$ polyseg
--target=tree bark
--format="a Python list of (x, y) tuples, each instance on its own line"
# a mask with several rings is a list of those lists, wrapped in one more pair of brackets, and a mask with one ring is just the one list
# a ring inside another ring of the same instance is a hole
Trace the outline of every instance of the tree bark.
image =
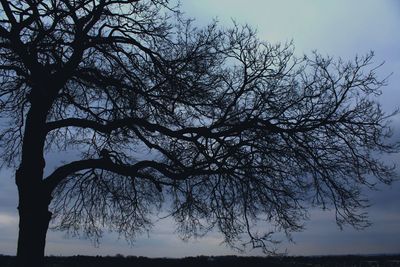
[(44, 185), (42, 181), (35, 176), (43, 174), (43, 165), (36, 160), (32, 159), (32, 164), (26, 165), (21, 164), (20, 168), (16, 171), (16, 180), (18, 188), (19, 198), (19, 204), (18, 208), (19, 214), (19, 232), (17, 250), (17, 266), (20, 267), (34, 266), (40, 267), (44, 266), (44, 258), (46, 235), (52, 214), (47, 210), (51, 200), (51, 195)]
[(29, 203), (21, 203), (27, 201), (21, 201), (18, 209), (20, 218), (19, 225), (19, 231), (17, 253), (17, 266), (20, 267), (34, 266), (40, 267), (44, 266), (45, 245), (46, 241), (46, 235), (51, 217), (52, 213), (48, 211), (48, 206), (43, 198), (39, 197), (35, 200), (31, 199)]
[(21, 163), (16, 173), (16, 183), (18, 188), (19, 200), (18, 210), (20, 219), (19, 224), (19, 232), (17, 250), (17, 267), (23, 267), (32, 266), (39, 267), (43, 267), (44, 263), (45, 241), (50, 219), (52, 214), (47, 210), (51, 200), (51, 193), (43, 183), (43, 172), (45, 165), (43, 153), (46, 133), (45, 127), (47, 112), (49, 106), (39, 102), (37, 105), (32, 105), (27, 115), (24, 134), (21, 157)]

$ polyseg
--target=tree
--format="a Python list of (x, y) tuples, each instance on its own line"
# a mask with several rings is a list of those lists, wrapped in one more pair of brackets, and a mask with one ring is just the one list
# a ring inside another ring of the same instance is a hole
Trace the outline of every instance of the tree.
[[(363, 187), (373, 187), (375, 180), (389, 184), (394, 178), (393, 169), (374, 157), (376, 152), (390, 153), (397, 150), (384, 141), (390, 134), (388, 118), (374, 99), (386, 81), (376, 78), (375, 68), (371, 67), (372, 53), (349, 62), (323, 57), (316, 53), (311, 57), (295, 58), (291, 44), (273, 45), (259, 41), (251, 27), (234, 25), (233, 29), (221, 30), (214, 23), (202, 29), (196, 28), (165, 0), (19, 0), (9, 1), (1, 0), (0, 41), (0, 104), (2, 120), (11, 126), (1, 129), (2, 158), (5, 165), (16, 168), (15, 177), (19, 195), (19, 232), (17, 256), (19, 266), (42, 266), (46, 235), (51, 218), (58, 229), (82, 232), (95, 239), (99, 237), (103, 228), (108, 227), (130, 238), (151, 226), (152, 214), (163, 208), (175, 219), (183, 239), (201, 235), (214, 228), (222, 232), (226, 243), (235, 247), (247, 234), (250, 246), (263, 248), (268, 253), (272, 233), (257, 234), (257, 222), (264, 221), (287, 234), (300, 230), (310, 205), (335, 209), (338, 224), (347, 223), (356, 227), (364, 227), (368, 221), (361, 209), (367, 204), (359, 192)], [(79, 152), (79, 158), (56, 168), (50, 175), (44, 177), (45, 155), (50, 151), (70, 151)], [(151, 150), (151, 158), (136, 157), (145, 149)]]

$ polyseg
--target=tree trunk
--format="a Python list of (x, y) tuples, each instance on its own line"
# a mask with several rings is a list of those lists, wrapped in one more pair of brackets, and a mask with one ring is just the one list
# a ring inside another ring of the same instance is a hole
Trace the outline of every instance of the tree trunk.
[[(45, 251), (46, 235), (52, 214), (47, 210), (51, 200), (51, 194), (45, 188), (40, 180), (28, 175), (32, 172), (24, 172), (22, 167), (16, 171), (16, 179), (19, 195), (19, 204), (18, 208), (19, 214), (19, 232), (17, 248), (17, 267), (24, 267), (31, 266), (44, 267), (44, 255)], [(42, 168), (39, 163), (36, 169), (39, 170)]]
[(29, 205), (31, 208), (26, 207), (20, 205), (19, 210), (20, 221), (19, 224), (19, 232), (17, 254), (17, 267), (26, 267), (31, 266), (40, 267), (44, 266), (44, 255), (45, 251), (46, 235), (51, 217), (52, 214), (49, 212), (47, 206), (40, 203)]
[(46, 235), (52, 214), (47, 210), (51, 200), (51, 193), (45, 187), (43, 183), (43, 172), (45, 165), (43, 151), (46, 133), (45, 129), (45, 125), (47, 110), (45, 104), (32, 106), (27, 115), (21, 155), (21, 163), (15, 177), (19, 196), (19, 203), (18, 207), (20, 220), (19, 223), (19, 233), (17, 249), (17, 267), (24, 267), (31, 266), (40, 267), (44, 267), (44, 256)]

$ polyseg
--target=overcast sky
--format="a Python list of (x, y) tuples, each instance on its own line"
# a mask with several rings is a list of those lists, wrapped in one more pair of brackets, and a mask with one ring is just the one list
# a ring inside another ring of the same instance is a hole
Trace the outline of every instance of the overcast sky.
[[(293, 40), (298, 55), (316, 50), (323, 54), (349, 59), (358, 54), (364, 54), (371, 50), (376, 52), (375, 63), (386, 62), (379, 72), (382, 77), (391, 73), (388, 86), (384, 88), (380, 101), (385, 111), (389, 112), (400, 106), (400, 0), (337, 0), (333, 1), (315, 0), (241, 0), (182, 0), (182, 10), (189, 16), (197, 19), (199, 25), (204, 25), (213, 18), (218, 18), (222, 25), (230, 25), (232, 18), (241, 23), (246, 23), (258, 29), (260, 39), (273, 43)], [(388, 187), (382, 186), (380, 191), (366, 192), (374, 205), (368, 210), (373, 225), (366, 230), (358, 231), (348, 228), (341, 232), (334, 222), (334, 215), (328, 212), (313, 211), (310, 220), (306, 224), (306, 231), (293, 234), (294, 244), (284, 242), (280, 247), (287, 250), (290, 255), (352, 254), (385, 253), (400, 253), (400, 181)], [(139, 238), (133, 247), (129, 247), (125, 241), (112, 234), (105, 234), (99, 247), (95, 247), (87, 240), (70, 237), (64, 239), (64, 233), (49, 231), (46, 251), (47, 255), (74, 255), (78, 254), (95, 255), (110, 255), (119, 254), (155, 257), (179, 257), (197, 255), (224, 255), (237, 253), (220, 244), (221, 236), (216, 232), (204, 238), (184, 243), (174, 234), (174, 224), (168, 220), (156, 224), (152, 232)], [(15, 254), (18, 222), (16, 211), (16, 190), (11, 172), (3, 169), (0, 174), (0, 254)], [(398, 116), (393, 118), (394, 138), (400, 142), (400, 120)], [(400, 154), (386, 160), (400, 163)], [(250, 255), (260, 254), (257, 250), (250, 253)]]

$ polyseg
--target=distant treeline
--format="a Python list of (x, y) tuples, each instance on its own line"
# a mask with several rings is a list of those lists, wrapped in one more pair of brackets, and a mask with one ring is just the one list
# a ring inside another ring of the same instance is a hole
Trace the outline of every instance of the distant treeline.
[[(384, 266), (400, 266), (400, 255), (363, 256), (331, 256), (309, 257), (251, 257), (229, 256), (217, 256), (213, 257), (207, 256), (189, 257), (180, 259), (162, 258), (151, 258), (131, 256), (125, 257), (121, 255), (112, 256), (86, 256), (56, 257), (54, 256), (46, 257), (46, 267), (137, 267), (189, 267), (205, 266), (208, 267), (219, 267), (223, 266), (244, 267), (297, 266), (333, 266), (338, 267), (355, 266), (359, 267), (368, 266), (375, 266), (379, 267)], [(15, 256), (6, 256), (0, 255), (0, 267), (13, 267), (15, 262)]]

